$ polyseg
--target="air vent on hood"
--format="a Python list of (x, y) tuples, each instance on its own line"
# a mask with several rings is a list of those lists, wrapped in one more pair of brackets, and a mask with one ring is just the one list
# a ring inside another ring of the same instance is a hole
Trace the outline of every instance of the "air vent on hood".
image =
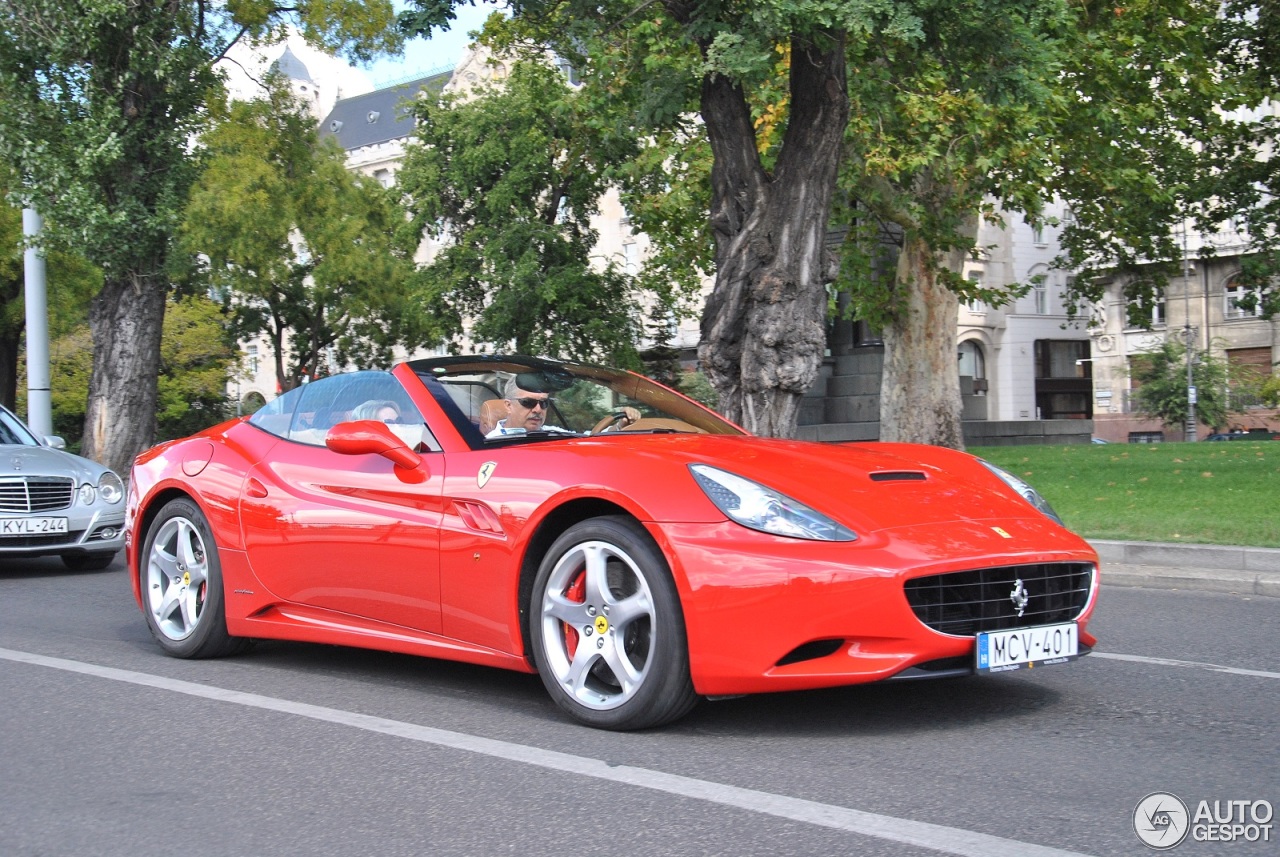
[(918, 471), (882, 471), (870, 473), (870, 477), (872, 481), (880, 482), (901, 481), (924, 481), (926, 477), (925, 473)]

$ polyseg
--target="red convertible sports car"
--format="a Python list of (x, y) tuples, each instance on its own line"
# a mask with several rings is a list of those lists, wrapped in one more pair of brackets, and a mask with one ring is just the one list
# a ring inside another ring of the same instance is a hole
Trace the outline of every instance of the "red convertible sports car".
[(682, 395), (631, 372), (524, 357), (492, 356), (428, 359), (320, 379), (284, 394), (253, 415), (147, 451), (134, 464), (127, 502), (127, 552), (134, 592), (150, 629), (165, 652), (184, 659), (228, 655), (261, 638), (323, 642), (439, 657), (538, 673), (556, 704), (586, 725), (614, 729), (653, 727), (685, 715), (699, 698), (1000, 671), (1069, 661), (1090, 651), (1096, 640), (1086, 630), (1098, 590), (1097, 556), (1026, 483), (970, 455), (938, 447), (881, 443), (821, 444), (754, 437)]

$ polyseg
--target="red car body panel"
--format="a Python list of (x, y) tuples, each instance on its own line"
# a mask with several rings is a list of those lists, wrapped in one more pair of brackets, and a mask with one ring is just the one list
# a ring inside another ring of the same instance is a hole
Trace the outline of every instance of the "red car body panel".
[[(906, 579), (978, 568), (1064, 562), (1098, 564), (1090, 545), (1023, 501), (974, 457), (937, 447), (878, 443), (829, 445), (715, 434), (645, 434), (556, 439), (548, 442), (474, 448), (409, 368), (394, 370), (430, 427), (433, 449), (420, 451), (421, 465), (409, 470), (378, 454), (352, 455), (282, 439), (244, 421), (226, 422), (190, 439), (158, 446), (138, 457), (129, 486), (127, 555), (136, 599), (143, 604), (139, 573), (148, 523), (165, 500), (180, 495), (194, 499), (209, 521), (221, 560), (228, 632), (235, 636), (288, 639), (368, 647), (532, 672), (526, 623), (529, 576), (564, 521), (594, 514), (628, 514), (648, 530), (670, 566), (682, 604), (693, 685), (700, 695), (724, 695), (822, 687), (882, 680), (924, 662), (973, 656), (974, 638), (934, 632), (916, 617), (902, 590)], [(698, 486), (688, 467), (708, 463), (792, 496), (855, 531), (856, 541), (813, 541), (753, 531), (727, 518)], [(822, 640), (842, 641), (829, 655), (778, 665), (796, 647)], [(1087, 630), (1097, 592), (1096, 572), (1087, 604), (1077, 618), (1084, 647), (1096, 642)]]

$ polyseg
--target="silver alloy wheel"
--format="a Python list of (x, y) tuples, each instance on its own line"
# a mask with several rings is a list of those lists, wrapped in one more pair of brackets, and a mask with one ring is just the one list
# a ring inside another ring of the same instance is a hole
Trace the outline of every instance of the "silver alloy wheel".
[(653, 659), (656, 613), (648, 582), (635, 561), (619, 546), (603, 541), (588, 541), (573, 546), (557, 562), (542, 593), (541, 614), (543, 651), (553, 677), (572, 698), (589, 709), (604, 711), (622, 706), (642, 688)]
[(188, 638), (198, 627), (208, 595), (209, 576), (208, 557), (203, 538), (193, 522), (184, 517), (174, 517), (164, 523), (153, 542), (147, 561), (147, 591), (148, 605), (157, 628), (168, 639), (178, 641)]

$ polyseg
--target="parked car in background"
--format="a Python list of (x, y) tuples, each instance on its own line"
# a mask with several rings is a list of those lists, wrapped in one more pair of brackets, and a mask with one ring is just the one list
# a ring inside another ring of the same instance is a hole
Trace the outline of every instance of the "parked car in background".
[(1065, 663), (1089, 652), (1097, 640), (1086, 629), (1098, 592), (1097, 556), (1025, 482), (971, 455), (935, 446), (889, 443), (824, 444), (756, 437), (675, 391), (629, 371), (516, 356), (440, 357), (322, 378), (284, 394), (252, 415), (149, 450), (135, 460), (128, 496), (128, 559), (134, 595), (159, 648), (177, 658), (233, 655), (256, 637), (318, 642), (441, 657), (539, 674), (555, 704), (584, 724), (631, 730), (661, 725), (686, 714), (699, 698), (990, 673)]
[(31, 431), (13, 412), (0, 406), (0, 558), (58, 555), (70, 570), (104, 569), (124, 546), (124, 486), (119, 476), (106, 467), (62, 449), (61, 438), (41, 438)]
[(1259, 441), (1280, 439), (1280, 432), (1274, 432), (1268, 429), (1251, 429), (1247, 431), (1236, 431), (1224, 433), (1217, 433), (1206, 436), (1203, 440), (1216, 442), (1233, 441)]

